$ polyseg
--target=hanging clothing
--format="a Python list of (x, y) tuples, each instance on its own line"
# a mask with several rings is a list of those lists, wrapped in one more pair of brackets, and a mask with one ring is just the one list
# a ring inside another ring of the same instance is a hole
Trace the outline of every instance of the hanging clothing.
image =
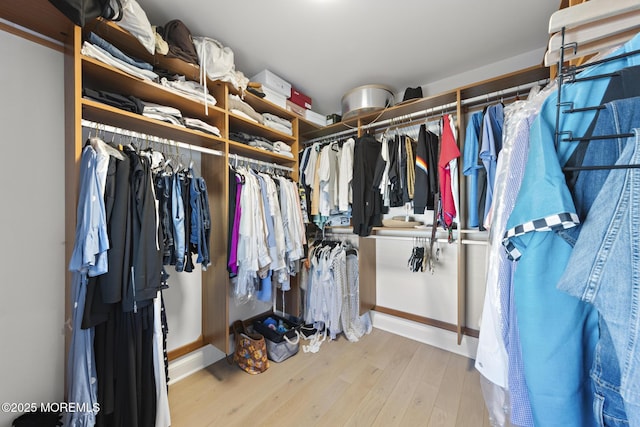
[(414, 210), (415, 215), (424, 213), (425, 209), (434, 210), (434, 205), (435, 195), (438, 191), (437, 173), (438, 169), (437, 162), (439, 141), (437, 136), (431, 132), (427, 130), (426, 125), (422, 124), (419, 129), (419, 133), (416, 150), (415, 171)]
[(259, 173), (244, 167), (234, 169), (237, 201), (234, 212), (229, 212), (229, 218), (233, 218), (228, 268), (232, 272), (237, 272), (237, 278), (234, 283), (234, 297), (238, 303), (250, 302), (255, 298), (265, 301), (271, 301), (274, 285), (284, 291), (290, 290), (290, 277), (298, 272), (299, 260), (304, 257), (304, 246), (305, 242), (304, 225), (297, 184), (284, 177), (274, 177), (264, 173)]
[(495, 181), (497, 158), (502, 146), (502, 130), (504, 118), (503, 106), (501, 103), (488, 107), (483, 118), (483, 129), (479, 156), (483, 164), (486, 171), (487, 179), (487, 187), (486, 197), (483, 214), (479, 221), (487, 222), (487, 217), (491, 207), (493, 196), (493, 189)]
[(352, 217), (354, 233), (364, 237), (369, 235), (373, 227), (382, 225), (382, 199), (379, 192), (374, 188), (373, 183), (376, 163), (381, 151), (380, 143), (371, 135), (367, 134), (359, 138), (355, 145), (354, 152), (353, 195)]
[(413, 147), (414, 141), (410, 137), (406, 136), (404, 138), (405, 143), (406, 159), (406, 174), (407, 190), (406, 197), (407, 195), (406, 203), (408, 203), (414, 199), (415, 183), (415, 157)]
[[(513, 261), (509, 260), (502, 244), (502, 237), (506, 229), (506, 222), (513, 209), (525, 169), (529, 142), (529, 129), (542, 103), (551, 92), (549, 87), (544, 92), (536, 95), (531, 100), (515, 102), (504, 109), (504, 135), (503, 146), (497, 162), (493, 218), (490, 235), (486, 290), (481, 324), (482, 325), (476, 358), (476, 367), (482, 375), (510, 396), (506, 402), (497, 402), (489, 407), (502, 414), (505, 405), (511, 405), (510, 418), (513, 425), (526, 426), (533, 426), (533, 421), (522, 361), (513, 294), (512, 277), (515, 266)], [(503, 415), (490, 413), (495, 420)]]
[[(100, 195), (102, 186), (96, 173), (97, 161), (96, 151), (89, 145), (83, 149), (81, 160), (80, 188), (77, 211), (76, 239), (70, 262), (69, 269), (73, 274), (71, 299), (73, 308), (72, 323), (72, 335), (67, 364), (67, 394), (69, 400), (93, 409), (98, 405), (95, 363), (93, 345), (94, 329), (80, 329), (84, 309), (88, 272), (95, 276), (106, 272), (108, 268), (106, 262), (97, 262), (101, 259), (107, 261), (100, 255), (106, 253), (109, 247), (107, 233), (104, 200)], [(76, 426), (94, 426), (97, 412), (90, 411), (86, 412), (65, 412), (65, 425)]]
[(442, 201), (441, 212), (442, 223), (445, 228), (450, 229), (457, 215), (456, 204), (455, 198), (457, 194), (457, 189), (451, 186), (457, 187), (457, 182), (454, 177), (457, 176), (457, 159), (460, 154), (452, 129), (449, 115), (444, 115), (443, 118), (441, 146), (438, 163), (439, 169), (440, 196)]
[[(637, 207), (631, 199), (637, 185), (637, 172), (633, 169), (618, 171), (605, 170), (584, 172), (579, 175), (573, 193), (577, 210), (583, 223), (571, 230), (573, 235), (579, 234), (566, 270), (558, 284), (558, 288), (594, 305), (600, 314), (599, 323), (600, 339), (592, 372), (596, 394), (602, 396), (610, 402), (605, 410), (609, 416), (626, 413), (631, 426), (640, 423), (640, 401), (636, 392), (639, 364), (633, 361), (638, 359), (638, 352), (634, 350), (634, 338), (630, 331), (635, 329), (637, 324), (633, 307), (638, 301), (635, 289), (633, 254), (637, 251), (632, 243), (635, 225), (631, 218)], [(634, 127), (640, 118), (640, 97), (634, 97), (610, 102), (599, 113), (592, 136), (635, 133)], [(608, 141), (606, 145), (589, 144), (583, 159), (583, 165), (638, 164), (638, 144), (636, 135), (629, 138), (618, 138)], [(602, 343), (613, 344), (606, 347)], [(615, 410), (616, 401), (619, 407)]]
[(358, 252), (348, 244), (328, 241), (314, 244), (309, 250), (309, 272), (303, 275), (301, 286), (305, 291), (304, 318), (306, 323), (314, 325), (318, 330), (327, 329), (329, 338), (336, 339), (337, 335), (344, 332), (347, 339), (354, 342), (359, 340), (363, 335), (371, 332), (372, 326), (368, 312), (360, 317), (359, 310)]
[(352, 138), (348, 138), (342, 146), (339, 166), (338, 187), (338, 210), (342, 212), (346, 212), (348, 211), (353, 199), (352, 187), (354, 155), (355, 140)]
[[(518, 266), (514, 274), (516, 309), (526, 378), (536, 425), (554, 424), (585, 426), (596, 425), (592, 412), (594, 397), (590, 388), (589, 373), (593, 366), (595, 346), (598, 338), (598, 315), (593, 307), (557, 289), (556, 285), (566, 268), (571, 252), (571, 240), (564, 230), (573, 227), (579, 222), (574, 203), (561, 170), (575, 149), (575, 144), (562, 141), (555, 145), (557, 95), (549, 97), (531, 128), (529, 157), (516, 205), (507, 223), (506, 245), (514, 259), (518, 259)], [(600, 104), (609, 81), (608, 76), (598, 79), (565, 85), (562, 90), (563, 102), (571, 100), (575, 109)], [(584, 135), (595, 115), (595, 111), (586, 111), (579, 114), (562, 114), (559, 118), (559, 129), (577, 135)], [(638, 65), (638, 56), (629, 56), (596, 65), (581, 72), (581, 77), (610, 73), (625, 67)], [(640, 40), (637, 36), (613, 54), (638, 50)], [(567, 371), (567, 360), (571, 360), (571, 369)]]
[(239, 235), (241, 208), (241, 198), (242, 188), (245, 178), (234, 169), (230, 167), (229, 174), (229, 199), (228, 246), (227, 269), (231, 277), (237, 276), (237, 254)]
[[(478, 188), (479, 170), (483, 168), (478, 164), (478, 160), (480, 133), (480, 129), (482, 124), (483, 112), (475, 112), (469, 119), (465, 134), (465, 138), (463, 160), (463, 174), (468, 177), (467, 182), (468, 212), (467, 227), (479, 227), (478, 210), (479, 203), (478, 194)], [(481, 178), (486, 180), (486, 175)]]

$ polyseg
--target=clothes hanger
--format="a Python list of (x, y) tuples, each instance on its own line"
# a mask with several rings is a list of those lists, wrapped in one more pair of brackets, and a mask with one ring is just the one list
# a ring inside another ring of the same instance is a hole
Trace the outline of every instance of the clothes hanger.
[[(105, 142), (104, 139), (99, 137), (99, 126), (100, 125), (96, 124), (96, 135), (92, 137), (90, 132), (88, 142), (95, 150), (100, 149), (106, 152), (110, 156), (115, 158), (119, 160), (124, 160), (124, 155), (119, 151), (114, 148)], [(116, 135), (112, 134), (112, 138)]]

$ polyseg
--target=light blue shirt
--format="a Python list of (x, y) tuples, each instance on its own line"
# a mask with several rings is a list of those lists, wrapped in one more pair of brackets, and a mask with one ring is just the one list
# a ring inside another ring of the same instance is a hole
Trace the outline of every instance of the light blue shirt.
[[(556, 148), (555, 141), (557, 91), (545, 101), (539, 117), (533, 123), (530, 136), (530, 149), (522, 186), (507, 225), (508, 241), (521, 254), (514, 276), (515, 298), (526, 379), (529, 390), (535, 425), (555, 425), (585, 427), (597, 425), (592, 413), (593, 395), (588, 374), (593, 361), (594, 348), (598, 338), (597, 313), (593, 307), (556, 289), (556, 285), (566, 267), (572, 248), (562, 236), (562, 230), (574, 226), (577, 220), (576, 210), (561, 169), (575, 148), (575, 143), (561, 141)], [(563, 85), (562, 102), (572, 101), (575, 108), (599, 105), (609, 82), (609, 77)], [(594, 111), (560, 115), (560, 130), (572, 132), (574, 136), (583, 136), (594, 117)], [(607, 73), (640, 63), (640, 55), (633, 56), (594, 66), (582, 72), (580, 77)], [(613, 55), (640, 49), (640, 36), (636, 36)], [(541, 226), (546, 222), (548, 227)]]
[[(97, 158), (96, 153), (92, 147), (88, 146), (83, 149), (80, 168), (80, 188), (78, 201), (75, 243), (69, 267), (73, 274), (71, 291), (72, 313), (72, 334), (67, 365), (67, 400), (92, 409), (97, 402), (97, 378), (93, 348), (94, 328), (84, 329), (80, 327), (84, 312), (88, 274), (95, 275), (107, 273), (107, 257), (98, 255), (105, 253), (109, 247), (107, 231), (104, 200), (102, 196), (100, 181), (96, 172)], [(72, 412), (65, 414), (65, 425), (74, 426), (93, 426), (95, 422), (95, 412)]]
[(488, 107), (483, 119), (483, 126), (482, 137), (479, 156), (486, 170), (487, 176), (487, 186), (486, 199), (484, 209), (484, 217), (479, 219), (479, 221), (485, 221), (492, 204), (493, 196), (493, 190), (496, 173), (498, 155), (502, 147), (502, 130), (504, 118), (503, 107), (502, 103)]
[(478, 175), (478, 171), (482, 166), (478, 164), (479, 158), (479, 136), (482, 123), (483, 112), (477, 112), (471, 115), (466, 129), (463, 156), (463, 174), (468, 177), (467, 193), (468, 197), (468, 227), (478, 227), (479, 223), (478, 218), (478, 187), (477, 183)]
[(102, 186), (96, 172), (97, 160), (97, 154), (91, 146), (86, 146), (83, 150), (81, 159), (80, 184), (77, 211), (76, 238), (69, 266), (69, 271), (79, 271), (94, 276), (107, 272), (107, 256), (100, 256), (109, 249), (109, 243), (107, 231), (104, 199), (101, 190)]

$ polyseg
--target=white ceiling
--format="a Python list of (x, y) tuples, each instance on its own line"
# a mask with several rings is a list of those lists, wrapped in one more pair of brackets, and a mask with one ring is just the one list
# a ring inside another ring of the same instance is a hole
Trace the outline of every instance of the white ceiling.
[(239, 0), (226, 2), (195, 0), (138, 0), (153, 25), (162, 25), (173, 19), (181, 19), (195, 36), (202, 35), (216, 39), (234, 51), (236, 68), (250, 77), (267, 68), (291, 83), (313, 99), (313, 110), (323, 113), (340, 112), (342, 95), (352, 88), (366, 84), (386, 84), (397, 93), (402, 93), (406, 87), (423, 85), (545, 47), (548, 40), (547, 29), (550, 15), (561, 5), (559, 0), (452, 0), (446, 1), (416, 0), (383, 1), (379, 0)]

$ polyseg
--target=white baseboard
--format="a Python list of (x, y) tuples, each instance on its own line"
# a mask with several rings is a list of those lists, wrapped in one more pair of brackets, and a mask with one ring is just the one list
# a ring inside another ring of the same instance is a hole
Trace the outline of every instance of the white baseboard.
[(457, 344), (457, 334), (450, 331), (379, 312), (371, 311), (372, 322), (374, 327), (448, 351), (473, 359), (476, 357), (478, 342), (477, 338), (464, 335), (460, 345)]
[(169, 385), (170, 385), (218, 361), (225, 357), (225, 354), (212, 345), (207, 345), (168, 363), (169, 365)]

